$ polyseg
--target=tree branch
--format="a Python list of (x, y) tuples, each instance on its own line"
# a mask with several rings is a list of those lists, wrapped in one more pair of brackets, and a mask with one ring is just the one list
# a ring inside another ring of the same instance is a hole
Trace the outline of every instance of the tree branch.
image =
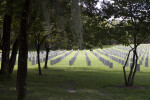
[(49, 35), (45, 35), (42, 39), (39, 44), (40, 47), (43, 42)]

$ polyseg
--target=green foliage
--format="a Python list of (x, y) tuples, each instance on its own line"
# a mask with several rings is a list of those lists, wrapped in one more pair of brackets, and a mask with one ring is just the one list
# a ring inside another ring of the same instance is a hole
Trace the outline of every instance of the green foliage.
[(47, 30), (43, 27), (45, 26), (41, 24), (43, 24), (43, 22), (40, 18), (36, 18), (32, 24), (29, 31), (30, 32), (29, 39), (30, 37), (30, 42), (33, 43), (37, 48), (37, 45), (40, 45), (41, 47), (41, 41), (43, 41), (43, 39), (47, 34), (45, 31)]
[(11, 17), (12, 20), (11, 25), (11, 38), (10, 47), (11, 45), (10, 49), (11, 48), (13, 43), (14, 43), (14, 41), (18, 36), (18, 34), (20, 30), (19, 26), (20, 27), (19, 23), (20, 24), (21, 13), (22, 5), (22, 0), (0, 0), (0, 40), (2, 37), (3, 21), (3, 17), (5, 13), (8, 13)]
[(128, 44), (133, 43), (134, 38), (133, 38), (136, 34), (137, 39), (137, 43), (138, 45), (143, 42), (148, 40), (147, 39), (147, 38), (150, 34), (150, 30), (149, 26), (150, 22), (149, 20), (150, 20), (149, 14), (150, 2), (145, 0), (122, 0), (114, 0), (114, 2), (110, 4), (111, 3), (105, 3), (105, 7), (103, 8), (105, 12), (106, 16), (114, 16), (114, 18), (113, 19), (116, 20), (116, 18), (121, 18), (121, 20), (118, 20), (118, 22), (114, 24), (112, 19), (111, 24), (111, 28), (110, 26), (108, 32), (110, 36), (116, 40), (125, 45), (130, 45)]
[(48, 40), (47, 41), (52, 48), (52, 50), (63, 49), (69, 49), (68, 46), (68, 45), (72, 45), (67, 43), (71, 42), (70, 41), (68, 37), (68, 33), (65, 33), (67, 32), (60, 29), (56, 27), (58, 26), (51, 24), (53, 25), (50, 33), (50, 37), (46, 39)]

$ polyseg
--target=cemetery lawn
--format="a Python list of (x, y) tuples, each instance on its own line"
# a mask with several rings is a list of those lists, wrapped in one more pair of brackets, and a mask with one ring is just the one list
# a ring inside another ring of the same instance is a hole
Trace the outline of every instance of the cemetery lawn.
[[(42, 65), (42, 71), (43, 75), (39, 76), (38, 73), (38, 69), (37, 65), (32, 66), (30, 61), (28, 64), (28, 69), (27, 90), (27, 100), (150, 100), (150, 66), (148, 67), (143, 67), (142, 65), (141, 71), (136, 73), (135, 82), (135, 86), (139, 86), (138, 87), (132, 88), (127, 88), (123, 87), (124, 82), (123, 78), (122, 65), (119, 64), (114, 62), (114, 67), (115, 68), (111, 69), (109, 67), (104, 65), (88, 50), (87, 51), (88, 55), (91, 61), (92, 66), (87, 66), (87, 63), (86, 63), (84, 51), (80, 51), (78, 56), (76, 60), (72, 66), (69, 66), (69, 61), (74, 55), (77, 51), (74, 51), (64, 59), (60, 62), (58, 64), (51, 66), (48, 61), (48, 69), (43, 69), (44, 63), (40, 64)], [(15, 66), (15, 70), (12, 75), (11, 79), (4, 79), (0, 77), (0, 100), (16, 100), (16, 88), (15, 90), (16, 82), (16, 70), (17, 68)], [(127, 70), (129, 69), (128, 67)]]

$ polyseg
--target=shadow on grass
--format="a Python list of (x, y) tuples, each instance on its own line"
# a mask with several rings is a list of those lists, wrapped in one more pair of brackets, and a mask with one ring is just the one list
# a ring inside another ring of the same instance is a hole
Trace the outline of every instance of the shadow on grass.
[[(131, 97), (127, 100), (133, 99), (132, 100), (136, 99), (139, 100), (144, 97), (145, 99), (150, 98), (150, 96), (148, 95), (150, 91), (149, 86), (150, 88), (150, 79), (149, 81), (150, 74), (148, 73), (138, 73), (135, 82), (136, 85), (141, 86), (147, 87), (148, 88), (140, 89), (122, 88), (121, 85), (123, 86), (124, 83), (122, 71), (110, 71), (95, 69), (82, 68), (78, 67), (74, 68), (68, 67), (64, 68), (56, 67), (57, 68), (53, 67), (54, 68), (42, 69), (43, 74), (40, 77), (38, 74), (38, 70), (33, 68), (34, 69), (28, 69), (27, 90), (27, 100), (36, 100), (34, 99), (41, 100), (60, 100), (60, 98), (62, 98), (61, 100), (100, 100), (98, 99), (106, 100), (110, 100), (111, 97), (115, 100), (121, 100), (121, 96), (125, 98), (126, 97)], [(11, 79), (4, 79), (0, 76), (0, 96), (0, 100), (10, 100), (15, 100), (16, 98), (16, 88), (15, 90), (16, 82), (16, 71), (14, 71)], [(143, 95), (139, 95), (140, 91), (140, 94), (142, 90)], [(133, 95), (137, 93), (138, 96)]]

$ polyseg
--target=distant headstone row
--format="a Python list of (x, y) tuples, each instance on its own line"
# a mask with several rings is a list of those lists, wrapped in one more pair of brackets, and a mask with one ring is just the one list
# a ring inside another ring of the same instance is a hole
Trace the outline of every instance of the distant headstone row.
[[(98, 50), (96, 50), (97, 52), (108, 57), (113, 60), (117, 62), (122, 65), (124, 65), (124, 60), (121, 59), (113, 56), (108, 53), (105, 53)], [(128, 65), (127, 64), (127, 66), (128, 66)]]
[(61, 56), (53, 60), (50, 60), (50, 65), (53, 65), (59, 62), (65, 58), (67, 56), (72, 53), (73, 50), (69, 51), (71, 52), (68, 52)]
[[(113, 68), (113, 62), (116, 62), (122, 65), (124, 65), (127, 58), (128, 53), (131, 48), (130, 47), (120, 46), (114, 46), (113, 48), (99, 49), (94, 50), (89, 53), (91, 53), (97, 57), (104, 65), (109, 66), (109, 68)], [(149, 67), (149, 56), (150, 46), (149, 44), (146, 44), (138, 46), (137, 51), (138, 58), (137, 65), (137, 71), (140, 71), (140, 66), (144, 65), (145, 67)], [(48, 55), (48, 60), (50, 60), (50, 65), (54, 65), (60, 62), (67, 56), (72, 53), (73, 50), (69, 51), (69, 52), (66, 50), (58, 50), (54, 51), (50, 51)], [(28, 52), (28, 61), (31, 62), (32, 65), (36, 65), (38, 63), (37, 54), (36, 52)], [(69, 61), (69, 65), (72, 66), (76, 60), (79, 53), (80, 52), (79, 49), (77, 51)], [(133, 62), (133, 53), (132, 51), (126, 64), (127, 67), (128, 65), (131, 69)], [(84, 48), (84, 52), (86, 60), (87, 66), (91, 66), (91, 62), (90, 57)], [(46, 57), (46, 53), (45, 51), (41, 51), (40, 54), (40, 63), (46, 62), (45, 61)], [(0, 52), (0, 62), (2, 59), (2, 55)], [(16, 63), (14, 64), (17, 64), (17, 60), (16, 58)], [(55, 57), (57, 58), (54, 58)]]
[[(109, 48), (100, 50), (103, 52), (101, 52), (98, 50), (96, 50), (97, 52), (101, 54), (106, 56), (122, 65), (124, 65), (127, 58), (128, 53), (131, 48), (129, 47), (120, 46), (116, 46), (113, 48)], [(144, 45), (142, 45), (138, 47), (137, 51), (138, 57), (137, 69), (135, 70), (140, 71), (140, 65), (144, 64), (143, 63), (144, 60), (146, 62), (144, 63), (145, 67), (146, 67), (150, 66), (148, 64), (149, 60), (149, 57), (150, 45), (148, 44)], [(130, 68), (133, 62), (133, 52), (131, 52), (131, 55), (130, 55), (128, 60), (126, 66), (129, 66), (129, 61), (130, 63)]]
[(53, 58), (66, 52), (66, 50), (61, 51), (63, 52), (58, 51), (51, 54), (48, 58), (49, 59)]
[[(37, 53), (35, 52), (29, 52), (28, 55), (29, 62), (33, 63), (31, 64), (33, 65), (38, 64), (38, 60)], [(62, 54), (65, 52), (66, 52), (66, 50), (60, 51), (61, 50), (58, 50), (54, 51), (50, 51), (49, 56), (48, 54), (48, 59), (50, 59)], [(46, 57), (46, 53), (44, 50), (43, 54), (41, 51), (40, 54), (40, 63), (46, 62), (45, 61)]]
[(93, 51), (91, 51), (93, 55), (94, 54), (104, 65), (109, 66), (109, 68), (113, 68), (113, 63), (101, 57), (96, 53)]

